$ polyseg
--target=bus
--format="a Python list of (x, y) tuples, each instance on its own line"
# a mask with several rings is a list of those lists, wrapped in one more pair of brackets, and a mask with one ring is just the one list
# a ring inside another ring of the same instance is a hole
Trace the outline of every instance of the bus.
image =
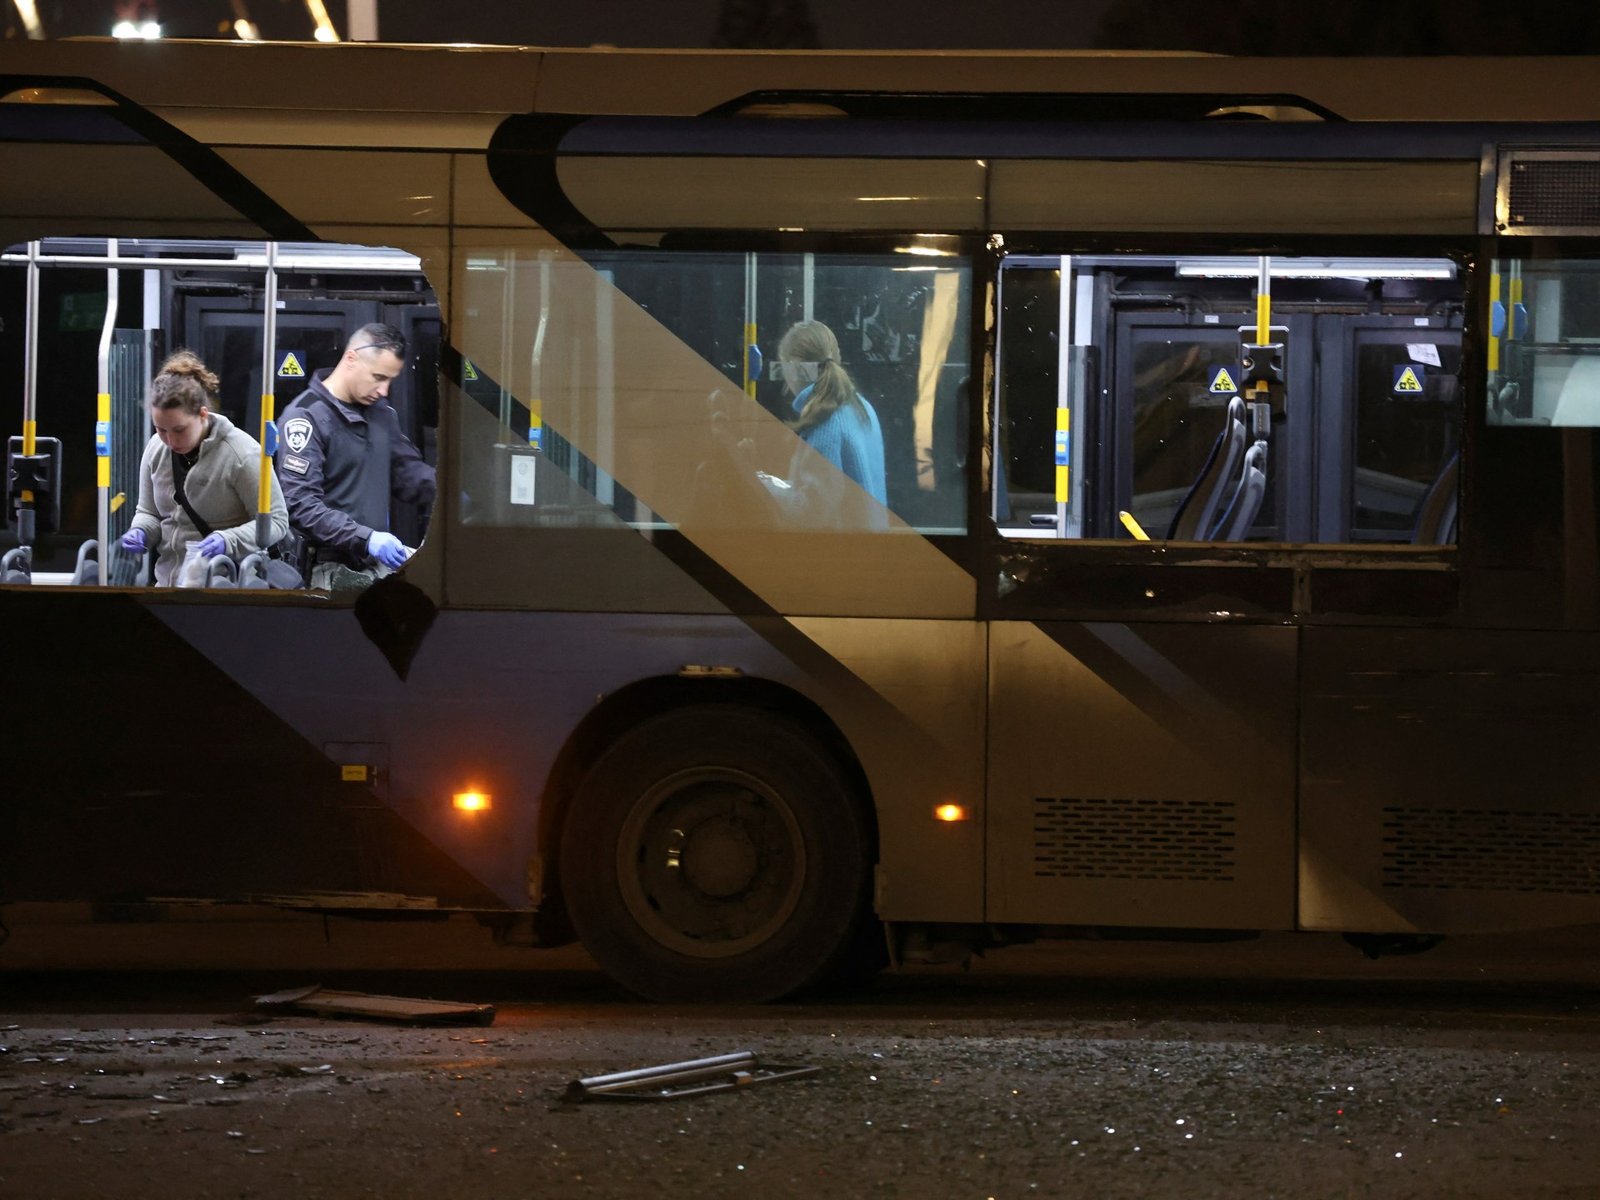
[[(157, 916), (192, 902), (239, 902), (370, 916), (473, 915), (511, 945), (581, 943), (618, 982), (651, 1000), (771, 1000), (899, 964), (1051, 936), (1244, 937), (1270, 930), (1340, 933), (1370, 951), (1420, 948), (1445, 935), (1600, 921), (1600, 797), (1585, 765), (1600, 706), (1595, 431), (1600, 422), (1600, 125), (1589, 59), (1262, 60), (1140, 55), (692, 52), (89, 41), (0, 46), (0, 420), (7, 428), (0, 898)], [(270, 448), (282, 406), (369, 320), (404, 329), (411, 351), (390, 401), (438, 476), (437, 501), (390, 514), (413, 558), (360, 592), (262, 586), (259, 564), (225, 563), (202, 587), (158, 587), (116, 547), (135, 500), (149, 376), (172, 348), (195, 349), (223, 379), (221, 410)], [(805, 413), (826, 370), (882, 477), (851, 474)], [(797, 356), (790, 330), (820, 325), (834, 340)]]

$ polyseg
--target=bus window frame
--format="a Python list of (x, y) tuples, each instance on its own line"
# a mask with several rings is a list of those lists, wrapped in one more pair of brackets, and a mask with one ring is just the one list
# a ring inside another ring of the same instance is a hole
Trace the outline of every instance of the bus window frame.
[[(174, 586), (159, 587), (153, 581), (153, 572), (147, 555), (132, 583), (120, 584), (107, 579), (106, 583), (78, 584), (32, 581), (26, 584), (0, 584), (7, 590), (25, 588), (30, 591), (62, 591), (113, 594), (166, 602), (213, 604), (309, 604), (324, 607), (353, 607), (363, 593), (358, 590), (328, 592), (315, 589), (307, 585), (294, 588), (244, 588), (236, 586), (183, 588)], [(164, 245), (169, 253), (174, 245), (189, 242), (211, 245), (225, 243), (241, 249), (265, 248), (273, 239), (257, 237), (192, 238), (163, 234), (150, 239)], [(435, 546), (428, 556), (443, 559), (445, 536), (443, 530), (445, 522), (438, 519), (439, 511), (437, 505), (428, 522), (428, 534), (417, 548), (419, 555), (430, 542)], [(142, 266), (136, 261), (120, 263), (120, 271), (147, 271), (176, 272), (193, 269), (156, 256), (150, 256), (150, 266)], [(218, 259), (217, 267), (231, 274), (253, 275), (258, 271), (265, 272), (266, 264), (226, 267), (221, 264), (237, 260)], [(284, 409), (298, 397), (304, 389), (287, 398), (274, 388), (274, 419), (281, 421)], [(89, 235), (70, 234), (66, 235), (42, 234), (31, 240), (40, 244), (54, 240), (107, 240)], [(434, 297), (433, 306), (438, 307), (438, 291), (420, 263), (417, 270), (427, 291)], [(183, 331), (167, 330), (170, 351), (188, 341), (186, 327)], [(441, 495), (450, 483), (440, 468), (446, 451), (441, 443), (435, 469), (438, 474)], [(369, 250), (394, 250), (406, 254), (416, 254), (401, 244), (382, 247), (360, 246)], [(103, 549), (108, 559), (121, 553), (114, 538)], [(252, 429), (236, 422), (235, 426), (259, 441), (259, 423)], [(324, 239), (305, 237), (288, 244), (329, 244)], [(130, 512), (138, 499), (136, 492), (124, 498)], [(163, 297), (172, 288), (171, 280), (164, 280), (160, 287)], [(12, 268), (22, 270), (20, 264), (8, 261), (0, 270)], [(116, 241), (138, 241), (123, 235), (112, 235)], [(441, 409), (439, 418), (442, 425), (446, 414), (441, 393)], [(236, 593), (241, 598), (229, 600), (222, 598)], [(254, 309), (242, 307), (240, 311), (254, 313)], [(257, 318), (265, 325), (265, 312)], [(78, 269), (99, 270), (95, 265)], [(279, 268), (279, 276), (291, 272)], [(251, 399), (259, 404), (260, 395)], [(119, 329), (136, 327), (119, 325)]]
[[(654, 254), (738, 254), (878, 258), (891, 265), (898, 256), (909, 267), (942, 263), (968, 271), (969, 311), (967, 368), (973, 383), (967, 417), (967, 460), (961, 473), (964, 498), (965, 529), (957, 534), (917, 530), (917, 534), (938, 548), (945, 556), (976, 577), (980, 561), (981, 525), (986, 522), (985, 489), (980, 469), (985, 406), (977, 401), (977, 382), (993, 358), (984, 316), (987, 287), (992, 287), (994, 263), (987, 236), (979, 232), (895, 231), (768, 230), (681, 227), (648, 231), (651, 242), (628, 241), (647, 235), (644, 230), (604, 229), (611, 245), (573, 245), (569, 251), (592, 267), (603, 265), (603, 257), (630, 251)], [(553, 527), (463, 525), (457, 512), (450, 515), (457, 537), (475, 541), (475, 553), (492, 552), (497, 545), (513, 549), (521, 539)], [(673, 559), (695, 558), (697, 552), (677, 526), (648, 528), (649, 539)], [(450, 423), (451, 472), (459, 470), (458, 415), (441, 403), (440, 423)], [(736, 611), (760, 611), (761, 604), (736, 587), (718, 597)], [(906, 253), (903, 247), (918, 243), (936, 244), (941, 253), (936, 260)], [(462, 567), (446, 564), (447, 578)], [(859, 537), (879, 537), (879, 533), (862, 530)], [(474, 481), (462, 478), (460, 485), (470, 490)], [(447, 451), (441, 434), (441, 461)], [(853, 364), (846, 354), (846, 369)]]
[[(1454, 544), (1422, 546), (1392, 543), (1208, 542), (1134, 541), (1124, 537), (1063, 539), (1007, 536), (988, 515), (1000, 464), (986, 446), (979, 617), (1004, 620), (1073, 619), (1385, 624), (1454, 624), (1464, 620), (1463, 565), (1470, 560), (1472, 450), (1482, 421), (1484, 381), (1481, 324), (1487, 311), (1487, 274), (1482, 239), (1459, 235), (1274, 235), (1269, 242), (1244, 235), (1102, 234), (998, 230), (991, 238), (1004, 248), (993, 260), (986, 285), (992, 288), (999, 327), (999, 259), (1012, 256), (1280, 256), (1390, 258), (1450, 258), (1459, 265), (1463, 299), (1460, 435), (1462, 459), (1459, 532)], [(991, 431), (999, 417), (1000, 362), (992, 334), (987, 348), (984, 428)], [(1321, 591), (1339, 595), (1334, 608), (1318, 600)]]

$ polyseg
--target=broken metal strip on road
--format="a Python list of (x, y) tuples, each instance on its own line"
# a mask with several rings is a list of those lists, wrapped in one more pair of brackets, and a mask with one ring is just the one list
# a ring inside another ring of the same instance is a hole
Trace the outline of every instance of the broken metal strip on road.
[(407, 998), (334, 990), (313, 986), (286, 990), (255, 998), (256, 1006), (267, 1008), (279, 1007), (326, 1015), (351, 1016), (413, 1023), (490, 1025), (495, 1019), (494, 1005)]
[(752, 1050), (577, 1079), (569, 1083), (563, 1097), (566, 1102), (577, 1103), (598, 1100), (664, 1101), (736, 1090), (756, 1084), (817, 1075), (821, 1068), (810, 1066), (762, 1065)]

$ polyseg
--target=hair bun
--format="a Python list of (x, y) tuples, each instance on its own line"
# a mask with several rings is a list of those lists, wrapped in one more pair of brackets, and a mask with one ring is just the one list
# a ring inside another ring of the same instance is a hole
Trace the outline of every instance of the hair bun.
[(220, 386), (218, 376), (206, 367), (202, 360), (192, 352), (187, 350), (177, 350), (163, 363), (158, 374), (190, 378), (195, 380), (212, 396), (218, 395)]

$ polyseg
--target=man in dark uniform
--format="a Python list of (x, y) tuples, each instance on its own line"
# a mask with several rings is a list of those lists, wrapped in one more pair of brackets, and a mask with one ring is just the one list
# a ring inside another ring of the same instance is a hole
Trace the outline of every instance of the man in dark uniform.
[(317, 371), (306, 390), (283, 411), (276, 463), (292, 526), (309, 548), (311, 587), (328, 589), (362, 587), (400, 567), (412, 551), (388, 530), (391, 500), (428, 503), (435, 497), (435, 473), (401, 429), (396, 411), (387, 403), (388, 388), (404, 367), (406, 348), (403, 336), (392, 326), (376, 323), (364, 326), (351, 337), (336, 367)]

